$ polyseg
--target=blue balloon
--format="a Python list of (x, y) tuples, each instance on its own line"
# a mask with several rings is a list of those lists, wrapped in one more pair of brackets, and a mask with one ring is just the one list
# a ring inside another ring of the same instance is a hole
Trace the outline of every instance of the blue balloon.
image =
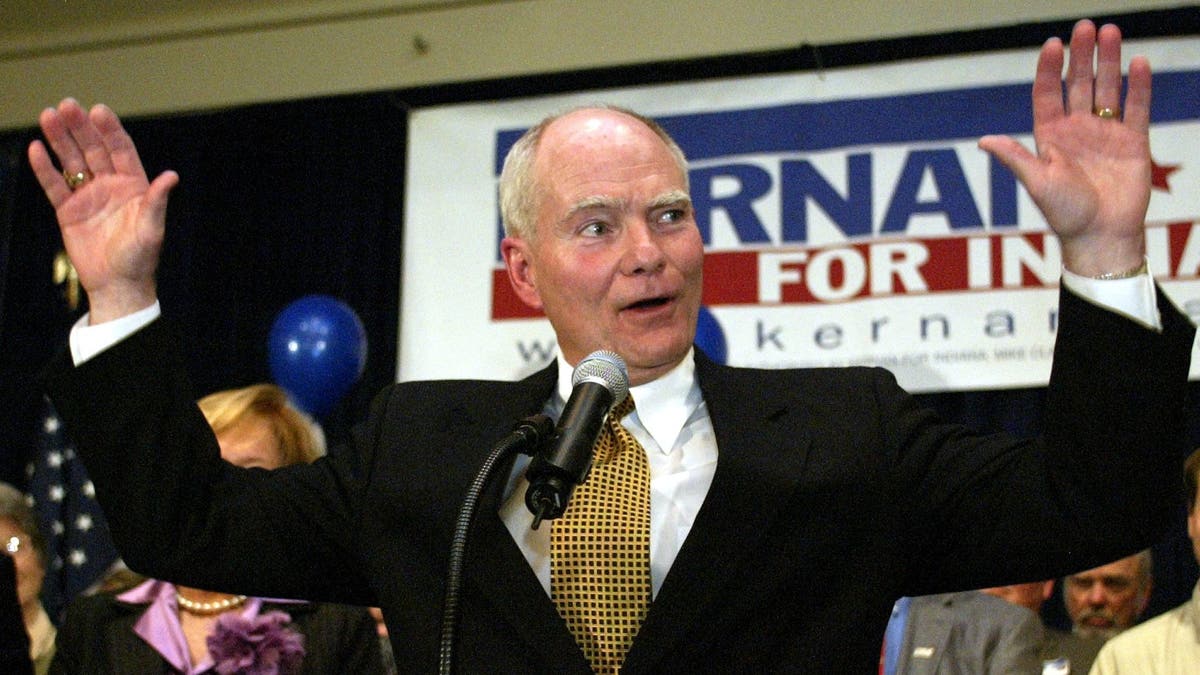
[(365, 367), (367, 355), (367, 341), (365, 329), (357, 314), (344, 302), (326, 295), (308, 295), (288, 305), (277, 316), (268, 337), (268, 351), (270, 371), (275, 382), (289, 393), (296, 405), (310, 414), (320, 418), (326, 415), (357, 381)]
[(696, 345), (711, 359), (716, 362), (722, 364), (726, 364), (727, 354), (726, 340), (722, 328), (707, 307), (701, 306), (699, 312), (695, 340)]

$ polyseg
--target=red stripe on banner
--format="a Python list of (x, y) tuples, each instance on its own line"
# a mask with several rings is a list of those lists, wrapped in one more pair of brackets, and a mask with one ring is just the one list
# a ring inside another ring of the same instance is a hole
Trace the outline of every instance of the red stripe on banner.
[[(757, 285), (757, 250), (706, 254), (704, 262), (703, 302), (707, 305), (753, 304), (758, 302)], [(530, 308), (516, 296), (505, 270), (501, 268), (492, 270), (492, 309), (491, 316), (493, 320), (537, 318), (544, 316), (541, 311)]]
[(512, 287), (506, 269), (502, 268), (492, 270), (492, 309), (491, 320), (538, 318), (543, 316), (542, 311), (533, 309), (519, 299)]
[(1165, 273), (1171, 276), (1190, 276), (1189, 271), (1194, 275), (1194, 270), (1179, 270), (1188, 239), (1197, 223), (1185, 221), (1167, 224), (1168, 232), (1170, 270), (1153, 270), (1159, 276)]
[(999, 243), (995, 237), (987, 237), (990, 247), (991, 283), (990, 288), (1000, 288), (1003, 284), (1002, 257)]
[[(1038, 252), (1044, 254), (1045, 250), (1045, 233), (1027, 233), (1019, 236), (1024, 239)], [(1027, 268), (1023, 268), (1020, 286), (1021, 288), (1043, 286), (1034, 273)]]
[[(929, 261), (922, 270), (929, 292), (961, 290), (968, 287), (967, 238), (956, 238), (954, 239), (934, 239), (923, 242), (929, 256)], [(916, 289), (905, 289), (910, 293)]]
[(702, 300), (707, 306), (746, 304), (755, 304), (759, 302), (758, 291), (758, 251), (734, 251), (732, 252), (711, 252), (706, 254), (704, 259)]
[[(1016, 232), (979, 236), (914, 239), (881, 239), (820, 248), (775, 248), (706, 253), (704, 261), (703, 301), (706, 306), (804, 304), (843, 302), (861, 298), (988, 290), (1053, 287), (1058, 281), (1057, 269), (1052, 276), (1046, 269), (1046, 232)], [(503, 268), (492, 272), (492, 320), (541, 317), (543, 313), (531, 309), (518, 299)], [(1196, 270), (1180, 271), (1178, 267), (1193, 231), (1199, 229), (1196, 222), (1178, 222), (1151, 227), (1166, 227), (1171, 270), (1156, 271), (1160, 278), (1196, 276)], [(1005, 284), (1005, 269), (1012, 280)], [(1050, 278), (1039, 279), (1039, 271)]]

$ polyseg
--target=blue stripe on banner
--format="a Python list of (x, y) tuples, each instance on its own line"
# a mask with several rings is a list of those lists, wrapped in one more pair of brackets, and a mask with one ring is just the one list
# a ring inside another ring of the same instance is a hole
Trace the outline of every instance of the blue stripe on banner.
[[(889, 96), (851, 99), (828, 102), (791, 104), (769, 107), (656, 117), (692, 161), (735, 155), (759, 153), (811, 152), (847, 146), (875, 145), (972, 138), (988, 134), (1026, 134), (1031, 132), (1030, 93), (1031, 83), (1025, 83)], [(1155, 124), (1200, 118), (1200, 71), (1156, 72), (1150, 118)], [(506, 154), (525, 129), (498, 131), (495, 171), (498, 176)]]

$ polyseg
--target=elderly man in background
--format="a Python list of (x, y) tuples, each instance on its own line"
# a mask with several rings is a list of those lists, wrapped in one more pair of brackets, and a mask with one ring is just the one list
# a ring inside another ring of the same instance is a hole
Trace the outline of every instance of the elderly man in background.
[(1072, 632), (1080, 637), (1098, 640), (1102, 643), (1134, 625), (1148, 605), (1153, 585), (1152, 558), (1149, 549), (1102, 566), (1069, 575), (1063, 580), (1063, 596), (1065, 605), (1072, 622)]
[(1055, 673), (1085, 673), (1089, 671), (1097, 655), (1107, 640), (1134, 624), (1147, 606), (1152, 586), (1152, 561), (1150, 551), (1146, 550), (1104, 565), (1067, 576), (1063, 580), (1063, 601), (1073, 624), (1069, 632), (1046, 629), (1043, 655), (1048, 663), (1057, 663), (1060, 669)]

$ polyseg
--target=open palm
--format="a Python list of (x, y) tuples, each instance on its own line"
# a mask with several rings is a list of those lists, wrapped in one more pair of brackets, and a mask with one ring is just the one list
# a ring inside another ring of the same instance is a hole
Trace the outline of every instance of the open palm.
[(149, 183), (134, 145), (113, 112), (101, 104), (86, 112), (73, 99), (65, 99), (58, 107), (44, 110), (39, 120), (46, 139), (66, 174), (82, 172), (87, 179), (73, 190), (55, 165), (46, 146), (37, 140), (30, 144), (29, 157), (33, 170), (56, 212), (64, 244), (89, 297), (93, 323), (117, 317), (153, 304), (155, 297), (154, 275), (163, 238), (168, 192), (178, 183), (178, 175), (168, 171)]
[[(980, 147), (992, 153), (1016, 174), (1062, 243), (1064, 266), (1076, 273), (1093, 276), (1137, 267), (1144, 257), (1144, 220), (1150, 197), (1151, 162), (1149, 144), (1150, 67), (1142, 56), (1131, 59), (1123, 116), (1121, 112), (1121, 34), (1115, 26), (1107, 25), (1098, 30), (1090, 21), (1080, 21), (1074, 28), (1065, 85), (1062, 76), (1065, 49), (1057, 37), (1046, 42), (1040, 54), (1033, 90), (1035, 154), (1010, 137), (988, 135), (980, 140)], [(1096, 112), (1105, 109), (1114, 113), (1103, 118)]]

